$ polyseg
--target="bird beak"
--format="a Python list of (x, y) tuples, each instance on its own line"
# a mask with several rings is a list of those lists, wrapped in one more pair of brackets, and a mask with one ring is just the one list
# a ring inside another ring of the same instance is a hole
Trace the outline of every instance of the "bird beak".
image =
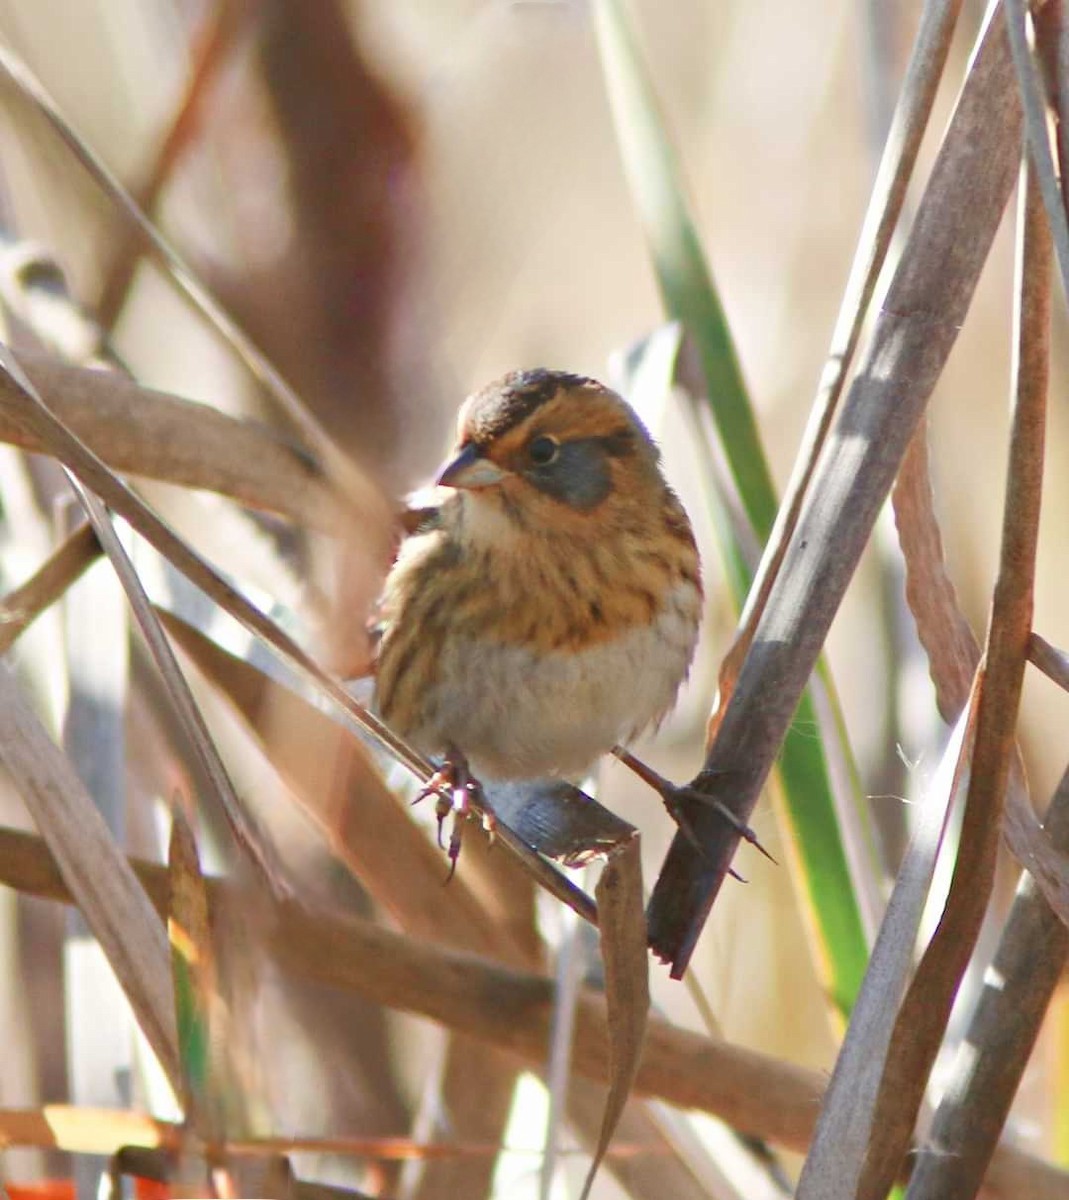
[(438, 485), (461, 489), (479, 489), (493, 486), (505, 479), (508, 473), (483, 455), (480, 449), (474, 444), (469, 444), (461, 450), (453, 460), (446, 465), (437, 478)]

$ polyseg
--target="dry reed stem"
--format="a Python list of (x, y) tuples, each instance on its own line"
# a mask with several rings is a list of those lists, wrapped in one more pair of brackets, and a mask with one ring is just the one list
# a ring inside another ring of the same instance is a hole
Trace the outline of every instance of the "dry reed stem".
[(579, 1200), (588, 1200), (598, 1169), (624, 1112), (640, 1063), (650, 1008), (649, 973), (639, 837), (636, 833), (630, 842), (610, 853), (596, 889), (609, 1047), (609, 1089), (591, 1164)]
[[(1049, 1002), (1069, 957), (1069, 929), (1048, 906), (1033, 877), (1026, 873), (1021, 880), (950, 1076), (950, 1082), (918, 1154), (907, 1193), (907, 1200), (960, 1200), (977, 1194), (1036, 1041)], [(1069, 852), (1069, 771), (1065, 773), (1054, 795), (1043, 825), (1056, 849)]]
[[(532, 1065), (545, 1062), (552, 1008), (553, 980), (491, 963), (480, 957), (414, 940), (360, 919), (310, 911), (289, 901), (275, 906), (267, 943), (284, 973), (367, 996), (387, 1006), (421, 1014), (514, 1054)], [(714, 1114), (735, 1127), (799, 1151), (804, 1150), (813, 1131), (826, 1076), (723, 1041), (683, 1030), (653, 1016), (636, 1085), (638, 1093)], [(34, 835), (0, 828), (0, 881), (25, 893), (70, 903), (70, 895), (43, 841)], [(1068, 1200), (1069, 1175), (1009, 1146), (998, 1146), (987, 1181), (998, 1198), (1027, 1196), (1032, 1200)], [(583, 1076), (604, 1083), (608, 1078), (608, 1042), (602, 997), (585, 992), (578, 1011), (576, 1068)], [(166, 868), (136, 860), (129, 860), (162, 919), (168, 902)], [(232, 886), (209, 879), (208, 888), (213, 909), (234, 902)]]
[(1015, 752), (1016, 723), (1032, 621), (1035, 563), (1042, 490), (1050, 335), (1051, 245), (1038, 188), (1029, 183), (1026, 171), (1022, 196), (1016, 327), (1015, 395), (1000, 562), (980, 679), (971, 774), (956, 862), (944, 911), (903, 1002), (890, 1047), (874, 1124), (876, 1137), (870, 1146), (859, 1196), (874, 1200), (887, 1194), (907, 1150), (927, 1079), (945, 1030), (954, 998), (978, 934), (993, 883), (1003, 804)]
[(872, 1143), (880, 1135), (875, 1121), (882, 1078), (886, 1071), (900, 1004), (913, 972), (917, 940), (949, 814), (966, 787), (968, 755), (975, 737), (975, 697), (956, 724), (929, 786), (908, 847), (898, 871), (823, 1102), (813, 1141), (797, 1184), (797, 1200), (854, 1200)]
[[(827, 632), (925, 406), (964, 321), (978, 278), (1014, 180), (1019, 159), (1021, 114), (1009, 48), (1001, 21), (988, 26), (933, 170), (908, 241), (862, 363), (823, 450), (803, 510), (731, 696), (721, 713), (707, 760), (716, 796), (747, 822), (818, 657)], [(695, 829), (707, 852), (703, 859), (677, 834), (648, 908), (652, 945), (679, 976), (685, 968), (739, 840), (714, 811), (704, 810), (695, 814)]]
[(928, 426), (926, 419), (920, 422), (905, 456), (892, 493), (895, 521), (905, 565), (905, 589), (907, 602), (914, 619), (917, 634), (927, 658), (939, 715), (950, 724), (956, 721), (968, 697), (981, 654), (980, 645), (959, 604), (956, 589), (947, 569), (941, 530), (936, 516), (927, 440)]

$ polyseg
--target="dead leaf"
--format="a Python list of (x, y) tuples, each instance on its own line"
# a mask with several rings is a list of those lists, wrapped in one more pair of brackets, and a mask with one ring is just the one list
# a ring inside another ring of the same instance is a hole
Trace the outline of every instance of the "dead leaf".
[(609, 1047), (609, 1089), (599, 1138), (580, 1200), (588, 1199), (598, 1168), (609, 1147), (614, 1132), (625, 1107), (641, 1061), (650, 1002), (648, 973), (649, 969), (639, 841), (638, 835), (610, 854), (596, 888), (601, 951), (605, 972), (605, 986)]

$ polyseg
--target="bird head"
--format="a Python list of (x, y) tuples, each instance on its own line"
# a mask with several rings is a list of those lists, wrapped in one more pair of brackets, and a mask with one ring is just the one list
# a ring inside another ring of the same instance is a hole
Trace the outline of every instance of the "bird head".
[[(612, 517), (659, 501), (665, 485), (659, 469), (659, 451), (635, 413), (623, 399), (591, 378), (542, 369), (510, 373), (470, 397), (461, 409), (456, 452), (439, 474), (437, 483), (463, 493), (468, 516), (492, 522), (505, 532), (510, 525), (528, 531), (553, 529), (575, 535), (586, 527), (595, 535)], [(596, 512), (600, 519), (590, 527), (588, 520)]]

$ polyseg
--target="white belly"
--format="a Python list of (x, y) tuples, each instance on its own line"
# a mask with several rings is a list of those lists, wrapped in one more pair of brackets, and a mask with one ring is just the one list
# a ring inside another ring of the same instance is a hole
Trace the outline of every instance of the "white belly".
[(433, 753), (452, 743), (467, 756), (476, 775), (490, 779), (520, 779), (558, 775), (577, 778), (614, 745), (627, 742), (667, 713), (688, 670), (695, 647), (700, 611), (700, 596), (694, 585), (680, 584), (653, 625), (633, 628), (617, 639), (580, 652), (555, 651), (538, 655), (518, 646), (450, 640), (444, 648), (440, 665), (441, 682), (428, 697), (427, 720), (414, 739)]

